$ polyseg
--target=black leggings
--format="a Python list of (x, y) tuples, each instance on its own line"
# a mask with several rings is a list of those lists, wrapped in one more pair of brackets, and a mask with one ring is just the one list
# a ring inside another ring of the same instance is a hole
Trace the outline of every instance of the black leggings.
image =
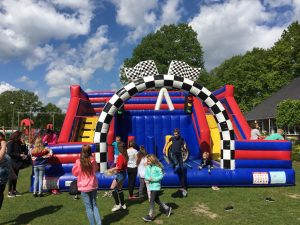
[(1, 209), (4, 197), (4, 192), (6, 184), (0, 184), (0, 209)]
[(9, 192), (16, 191), (17, 182), (19, 171), (19, 169), (13, 169), (14, 172), (16, 176), (15, 179), (9, 178), (8, 183), (8, 190)]
[(133, 195), (134, 188), (137, 175), (137, 167), (133, 168), (127, 168), (128, 176), (128, 186), (129, 196), (132, 197)]

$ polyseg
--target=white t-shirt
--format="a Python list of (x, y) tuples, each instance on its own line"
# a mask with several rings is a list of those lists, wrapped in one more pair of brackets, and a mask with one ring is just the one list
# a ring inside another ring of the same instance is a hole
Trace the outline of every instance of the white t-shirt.
[(136, 159), (137, 161), (137, 155), (138, 151), (137, 150), (133, 148), (129, 148), (128, 150), (127, 148), (128, 157), (129, 159), (128, 160), (127, 167), (132, 168), (136, 168), (137, 166)]
[(253, 140), (257, 140), (261, 135), (259, 130), (257, 129), (252, 129), (251, 131), (251, 135), (250, 139)]
[(147, 159), (146, 156), (142, 158), (138, 166), (138, 175), (140, 178), (144, 178), (145, 176), (145, 172)]

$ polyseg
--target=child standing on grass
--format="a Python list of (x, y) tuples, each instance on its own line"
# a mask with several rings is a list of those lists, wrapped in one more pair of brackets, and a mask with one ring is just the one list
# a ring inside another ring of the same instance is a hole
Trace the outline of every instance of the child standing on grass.
[(51, 156), (51, 150), (47, 148), (43, 145), (42, 140), (41, 138), (37, 138), (35, 142), (34, 147), (32, 150), (32, 156), (34, 160), (33, 162), (34, 170), (34, 184), (33, 197), (43, 197), (42, 189), (43, 187), (43, 178), (45, 174), (45, 168), (48, 162), (48, 157)]
[(150, 197), (149, 182), (145, 180), (145, 171), (147, 164), (147, 152), (145, 148), (141, 144), (140, 149), (137, 155), (137, 156), (138, 174), (140, 186), (139, 187), (139, 198), (143, 198), (144, 197), (143, 192), (146, 185), (146, 188), (148, 196), (148, 200), (150, 201)]
[(98, 170), (98, 166), (91, 152), (91, 145), (83, 145), (81, 150), (80, 159), (77, 159), (72, 169), (73, 175), (77, 177), (77, 183), (78, 189), (81, 193), (82, 199), (84, 203), (86, 210), (87, 215), (90, 225), (101, 225), (101, 219), (97, 205), (96, 200), (97, 195), (98, 183), (96, 175), (96, 171)]
[(145, 173), (145, 180), (149, 180), (149, 188), (151, 192), (150, 197), (150, 207), (149, 214), (143, 217), (143, 221), (149, 222), (154, 220), (154, 210), (155, 202), (161, 207), (163, 208), (167, 217), (171, 215), (172, 208), (168, 206), (164, 203), (160, 201), (159, 196), (161, 188), (161, 181), (163, 177), (163, 170), (162, 172), (163, 167), (161, 163), (159, 161), (156, 156), (151, 154), (152, 155), (147, 155), (147, 165)]
[(116, 165), (114, 168), (109, 169), (112, 173), (116, 173), (116, 177), (115, 178), (112, 182), (110, 189), (112, 190), (112, 193), (115, 203), (111, 211), (113, 212), (117, 211), (121, 209), (126, 209), (126, 205), (125, 203), (123, 189), (122, 191), (123, 184), (126, 178), (126, 172), (128, 159), (128, 155), (126, 150), (125, 145), (123, 142), (119, 142), (118, 145), (118, 149), (120, 153), (117, 158)]

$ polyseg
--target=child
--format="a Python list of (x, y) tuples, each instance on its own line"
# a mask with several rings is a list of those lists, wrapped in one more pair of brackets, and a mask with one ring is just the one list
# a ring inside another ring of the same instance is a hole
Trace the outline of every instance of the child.
[(122, 190), (122, 187), (124, 182), (126, 178), (126, 173), (128, 157), (127, 152), (125, 148), (125, 144), (123, 142), (119, 142), (118, 145), (118, 149), (121, 154), (119, 154), (116, 162), (116, 166), (114, 168), (108, 169), (112, 172), (116, 172), (116, 176), (111, 185), (110, 189), (112, 190), (112, 194), (115, 202), (115, 204), (112, 209), (112, 213), (121, 209), (126, 209), (126, 205), (124, 199), (124, 194)]
[(127, 149), (128, 159), (127, 167), (128, 179), (128, 187), (129, 195), (128, 199), (131, 200), (137, 199), (137, 197), (133, 195), (134, 189), (135, 184), (137, 175), (137, 156), (138, 150), (134, 147), (135, 145), (133, 141), (130, 141), (129, 144), (129, 148)]
[(145, 173), (145, 180), (149, 180), (149, 188), (151, 192), (150, 197), (150, 207), (149, 214), (143, 217), (143, 220), (149, 222), (154, 220), (154, 206), (155, 202), (161, 206), (164, 210), (168, 218), (171, 214), (172, 208), (168, 206), (164, 203), (160, 201), (159, 197), (159, 193), (161, 189), (161, 185), (160, 183), (163, 177), (162, 165), (158, 160), (156, 156), (151, 154), (152, 155), (147, 155), (147, 165)]
[[(37, 138), (35, 142), (34, 147), (32, 150), (32, 155), (34, 158), (33, 164), (34, 168), (34, 185), (33, 196), (35, 197), (40, 196), (38, 197), (43, 197), (42, 189), (43, 185), (43, 179), (45, 172), (45, 168), (48, 162), (48, 157), (51, 156), (51, 151), (43, 145), (42, 140), (41, 138)], [(37, 190), (38, 188), (38, 192), (37, 194)]]
[(148, 200), (150, 201), (150, 197), (149, 182), (144, 180), (145, 176), (145, 171), (147, 164), (147, 157), (146, 159), (147, 153), (144, 147), (144, 146), (141, 145), (140, 147), (140, 151), (138, 152), (137, 157), (138, 173), (140, 186), (139, 187), (139, 198), (143, 198), (143, 191), (146, 183), (146, 187), (148, 196)]
[(115, 142), (112, 143), (112, 146), (114, 146), (114, 163), (116, 163), (119, 153), (118, 147), (118, 143), (122, 142), (121, 141), (121, 140), (120, 136), (116, 136), (115, 138)]
[(92, 156), (91, 149), (91, 145), (83, 145), (81, 150), (80, 159), (77, 159), (72, 169), (73, 175), (77, 177), (77, 181), (78, 191), (80, 191), (86, 210), (87, 215), (90, 225), (95, 225), (93, 224), (101, 225), (101, 219), (97, 205), (96, 201), (98, 185), (98, 181), (96, 175), (96, 171), (99, 169), (95, 160)]
[(200, 170), (205, 167), (208, 167), (208, 171), (209, 175), (211, 173), (211, 169), (213, 165), (212, 166), (212, 161), (211, 161), (209, 152), (204, 152), (203, 155), (202, 160), (198, 168)]

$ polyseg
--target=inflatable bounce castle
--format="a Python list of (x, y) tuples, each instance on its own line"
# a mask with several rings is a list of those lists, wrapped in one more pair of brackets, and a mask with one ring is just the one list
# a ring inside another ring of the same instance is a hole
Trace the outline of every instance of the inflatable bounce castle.
[[(58, 144), (50, 146), (54, 154), (46, 168), (45, 188), (55, 188), (68, 191), (70, 183), (75, 179), (71, 172), (73, 164), (80, 155), (82, 144), (90, 144), (100, 168), (98, 175), (99, 189), (108, 189), (113, 178), (104, 173), (108, 167), (108, 162), (113, 161), (113, 148), (111, 144), (116, 136), (120, 136), (122, 141), (126, 142), (134, 138), (138, 145), (144, 145), (148, 153), (156, 154), (165, 166), (165, 176), (161, 184), (166, 187), (179, 187), (179, 179), (171, 166), (165, 162), (163, 152), (166, 136), (172, 135), (174, 129), (179, 128), (189, 150), (189, 155), (185, 162), (187, 166), (186, 171), (187, 183), (189, 187), (218, 185), (219, 186), (282, 186), (295, 184), (295, 172), (292, 167), (291, 154), (291, 142), (283, 141), (250, 140), (250, 129), (234, 98), (234, 86), (226, 85), (218, 90), (211, 92), (195, 81), (199, 75), (200, 69), (190, 67), (185, 63), (177, 61), (172, 61), (167, 75), (159, 75), (153, 61), (144, 61), (131, 68), (125, 68), (126, 76), (131, 82), (116, 92), (107, 91), (85, 92), (77, 84), (70, 87), (71, 96), (63, 126), (58, 140)], [(203, 152), (210, 152), (213, 159), (214, 167), (209, 174), (207, 169), (198, 170)], [(163, 87), (164, 94), (158, 94)], [(167, 97), (163, 101), (163, 96)]]

